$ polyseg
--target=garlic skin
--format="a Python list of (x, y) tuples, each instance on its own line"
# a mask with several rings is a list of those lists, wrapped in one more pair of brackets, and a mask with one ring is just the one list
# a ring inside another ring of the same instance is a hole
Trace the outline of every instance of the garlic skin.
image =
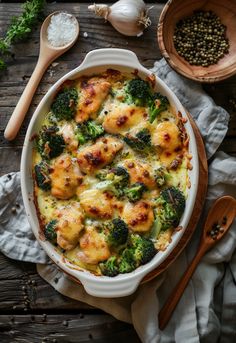
[(120, 0), (110, 6), (103, 4), (96, 4), (88, 6), (88, 10), (93, 11), (97, 15), (104, 18), (107, 21), (119, 32), (127, 36), (139, 36), (143, 34), (144, 29), (151, 25), (151, 21), (147, 14), (148, 12), (145, 3), (141, 0)]

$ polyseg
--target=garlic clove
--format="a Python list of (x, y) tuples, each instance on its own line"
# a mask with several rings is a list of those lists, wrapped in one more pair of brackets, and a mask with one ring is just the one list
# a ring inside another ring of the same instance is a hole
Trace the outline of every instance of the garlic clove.
[(103, 4), (96, 4), (88, 6), (89, 10), (94, 12), (95, 14), (104, 18), (111, 23), (112, 26), (119, 32), (125, 35), (130, 36), (138, 36), (142, 35), (144, 29), (148, 27), (151, 23), (151, 21), (147, 14), (149, 12), (146, 9), (145, 3), (141, 0), (120, 0), (110, 6)]
[(93, 4), (95, 5), (90, 5), (88, 6), (88, 10), (93, 12), (97, 15), (104, 18), (106, 21), (107, 19), (107, 17), (110, 11), (110, 7), (108, 5), (102, 4)]

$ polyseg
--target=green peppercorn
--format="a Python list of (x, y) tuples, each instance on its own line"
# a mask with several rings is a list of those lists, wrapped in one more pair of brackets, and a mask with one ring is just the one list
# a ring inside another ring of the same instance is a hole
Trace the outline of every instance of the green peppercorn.
[(192, 65), (200, 65), (205, 67), (217, 63), (219, 59), (229, 52), (229, 42), (226, 36), (226, 26), (222, 24), (219, 17), (211, 11), (195, 11), (193, 15), (180, 20), (176, 25), (173, 39), (176, 50), (180, 55)]

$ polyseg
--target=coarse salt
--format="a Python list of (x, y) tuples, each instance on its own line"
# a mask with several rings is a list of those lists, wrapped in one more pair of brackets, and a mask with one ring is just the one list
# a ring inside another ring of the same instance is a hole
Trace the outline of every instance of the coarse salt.
[(66, 45), (73, 41), (77, 34), (77, 22), (74, 16), (71, 15), (67, 13), (62, 12), (57, 14), (56, 14), (51, 17), (51, 20), (47, 30), (47, 37), (49, 42), (51, 46), (56, 47), (61, 47)]

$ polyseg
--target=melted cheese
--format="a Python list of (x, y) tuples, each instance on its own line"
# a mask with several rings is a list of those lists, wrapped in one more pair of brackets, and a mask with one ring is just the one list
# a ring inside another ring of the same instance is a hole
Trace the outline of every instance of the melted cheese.
[(114, 158), (117, 152), (121, 150), (123, 146), (122, 142), (116, 138), (110, 137), (102, 138), (98, 139), (96, 143), (83, 149), (77, 154), (77, 158), (79, 166), (82, 171), (87, 174), (91, 174), (108, 164), (110, 164)]
[(80, 247), (81, 251), (78, 252), (77, 257), (85, 263), (92, 264), (96, 264), (109, 258), (110, 256), (110, 252), (106, 239), (103, 234), (98, 233), (95, 228), (91, 227), (88, 227), (83, 235), (80, 240)]
[(110, 109), (108, 114), (104, 117), (103, 125), (104, 129), (109, 133), (114, 134), (123, 134), (127, 132), (131, 129), (138, 128), (141, 124), (142, 128), (148, 116), (146, 108), (140, 107), (124, 104), (120, 104), (114, 106)]
[(75, 137), (74, 128), (72, 124), (71, 123), (67, 123), (61, 128), (60, 133), (62, 133), (64, 140), (68, 148), (68, 150), (73, 152), (74, 151), (78, 148), (78, 141)]
[(171, 242), (171, 238), (173, 231), (172, 229), (167, 229), (159, 234), (158, 239), (158, 240), (155, 244), (156, 249), (161, 250), (159, 251), (164, 251), (167, 247), (170, 242)]
[(180, 153), (182, 149), (182, 144), (181, 139), (180, 132), (177, 126), (174, 122), (170, 121), (165, 121), (160, 123), (159, 123), (155, 129), (152, 136), (152, 143), (156, 146), (161, 148), (161, 153), (159, 154), (161, 162), (166, 166), (170, 166), (171, 168), (171, 163), (175, 160), (177, 165), (179, 159), (181, 159), (181, 155)]
[(147, 201), (140, 201), (134, 204), (128, 203), (127, 203), (124, 208), (123, 212), (121, 216), (124, 221), (128, 224), (132, 231), (137, 232), (146, 232), (150, 230), (153, 224), (154, 220), (154, 216), (153, 211), (150, 205)]
[(84, 229), (83, 222), (83, 217), (80, 206), (77, 202), (73, 202), (68, 206), (60, 208), (54, 211), (54, 217), (57, 221), (56, 227), (57, 229), (57, 242), (60, 247), (67, 250), (71, 250), (73, 248), (78, 244), (80, 232)]
[(72, 197), (76, 192), (77, 187), (81, 182), (83, 178), (77, 163), (76, 159), (72, 159), (70, 156), (65, 154), (60, 156), (54, 161), (51, 174), (50, 173), (52, 187), (51, 188), (51, 194), (55, 197), (59, 199), (68, 199)]
[(128, 159), (124, 161), (124, 167), (128, 170), (130, 177), (131, 184), (132, 183), (140, 182), (145, 184), (148, 188), (152, 189), (156, 187), (156, 184), (153, 176), (152, 175), (152, 169), (150, 165), (146, 163), (141, 163), (134, 159)]
[(112, 204), (113, 202), (109, 195), (102, 192), (102, 191), (94, 189), (90, 189), (80, 194), (80, 203), (83, 209), (87, 216), (95, 218), (102, 218), (107, 219), (112, 217), (113, 213), (113, 208)]
[(180, 147), (181, 145), (180, 134), (179, 130), (177, 126), (174, 122), (170, 121), (165, 121), (159, 124), (158, 124), (152, 136), (152, 143), (157, 146), (161, 147), (162, 149), (167, 150), (171, 152)]
[(99, 110), (101, 106), (108, 94), (110, 90), (111, 84), (106, 81), (102, 81), (94, 79), (89, 82), (82, 82), (80, 96), (80, 100), (75, 118), (75, 121), (78, 123), (84, 122), (90, 118), (95, 119)]

